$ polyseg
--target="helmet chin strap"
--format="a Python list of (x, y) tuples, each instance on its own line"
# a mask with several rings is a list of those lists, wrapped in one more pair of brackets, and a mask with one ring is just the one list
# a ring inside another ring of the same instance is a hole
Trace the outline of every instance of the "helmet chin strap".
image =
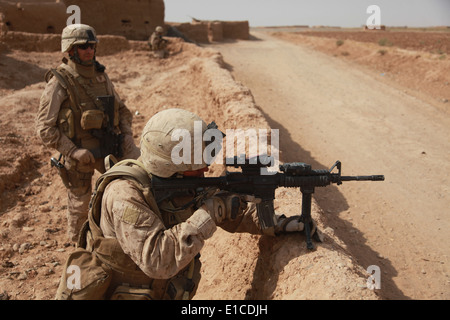
[[(70, 59), (76, 63), (85, 66), (93, 66), (96, 61), (96, 56), (94, 53), (94, 56), (92, 60), (85, 61), (81, 61), (81, 60), (78, 53), (78, 45), (74, 45), (74, 53), (73, 55), (69, 55)], [(96, 53), (96, 48), (95, 51)]]

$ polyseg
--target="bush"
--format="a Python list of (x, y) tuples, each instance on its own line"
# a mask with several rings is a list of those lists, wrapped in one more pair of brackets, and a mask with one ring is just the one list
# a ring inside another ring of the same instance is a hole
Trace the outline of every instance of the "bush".
[(394, 44), (391, 42), (386, 38), (383, 38), (379, 40), (378, 43), (381, 46), (391, 46)]

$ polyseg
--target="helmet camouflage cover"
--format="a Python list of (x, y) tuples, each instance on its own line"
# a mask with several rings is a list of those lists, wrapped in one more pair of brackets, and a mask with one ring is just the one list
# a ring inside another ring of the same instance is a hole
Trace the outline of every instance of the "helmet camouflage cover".
[(70, 51), (73, 46), (78, 44), (93, 43), (95, 44), (99, 42), (97, 38), (95, 29), (87, 25), (83, 24), (73, 24), (69, 25), (63, 29), (61, 41), (61, 49), (62, 53)]
[[(180, 109), (166, 109), (155, 114), (147, 123), (143, 131), (141, 139), (141, 160), (147, 170), (154, 175), (165, 178), (169, 177), (179, 172), (199, 170), (207, 166), (202, 156), (201, 163), (194, 163), (194, 155), (195, 149), (194, 145), (195, 127), (201, 124), (202, 136), (207, 128), (206, 123), (196, 115), (186, 110)], [(172, 141), (172, 133), (178, 129), (183, 130), (186, 135), (183, 135), (183, 139), (191, 139), (189, 144), (190, 148), (190, 161), (187, 163), (182, 162), (178, 164), (173, 161), (172, 156), (172, 151), (176, 146), (180, 144), (179, 140)], [(202, 138), (202, 144), (201, 149), (202, 155), (205, 148), (205, 143)]]

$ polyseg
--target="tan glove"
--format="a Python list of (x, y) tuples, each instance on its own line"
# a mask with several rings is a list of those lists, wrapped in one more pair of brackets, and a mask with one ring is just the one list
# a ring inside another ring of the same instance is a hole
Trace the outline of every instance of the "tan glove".
[[(286, 217), (282, 215), (278, 217), (278, 219), (277, 224), (275, 228), (275, 233), (278, 234), (296, 232), (303, 232), (304, 230), (304, 223), (300, 220), (300, 216), (296, 215), (297, 216)], [(317, 232), (317, 236), (321, 239), (321, 235), (318, 230), (316, 222), (312, 219), (310, 231), (311, 236), (314, 236)]]
[(203, 207), (211, 216), (217, 225), (225, 220), (234, 220), (237, 216), (241, 210), (242, 203), (240, 198), (238, 195), (225, 192), (220, 192), (215, 195), (209, 198), (204, 201)]
[(79, 149), (75, 149), (69, 156), (74, 159), (83, 164), (95, 163), (95, 159), (93, 155), (89, 150), (80, 148)]

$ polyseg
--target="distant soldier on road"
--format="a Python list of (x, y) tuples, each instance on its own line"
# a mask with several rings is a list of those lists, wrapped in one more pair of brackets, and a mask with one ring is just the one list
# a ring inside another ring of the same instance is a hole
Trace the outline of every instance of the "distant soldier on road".
[(139, 158), (140, 152), (134, 143), (132, 129), (132, 114), (119, 97), (105, 71), (105, 67), (96, 61), (96, 49), (98, 42), (95, 31), (92, 27), (82, 24), (74, 24), (66, 27), (62, 33), (62, 53), (68, 53), (69, 59), (63, 57), (63, 63), (55, 69), (51, 69), (46, 75), (47, 85), (41, 97), (40, 104), (36, 119), (36, 129), (45, 146), (60, 151), (60, 160), (52, 159), (52, 165), (56, 166), (68, 191), (68, 204), (67, 211), (69, 240), (76, 241), (81, 227), (87, 217), (88, 207), (92, 189), (91, 182), (95, 169), (102, 173), (105, 171), (104, 158), (110, 154), (118, 158)]

